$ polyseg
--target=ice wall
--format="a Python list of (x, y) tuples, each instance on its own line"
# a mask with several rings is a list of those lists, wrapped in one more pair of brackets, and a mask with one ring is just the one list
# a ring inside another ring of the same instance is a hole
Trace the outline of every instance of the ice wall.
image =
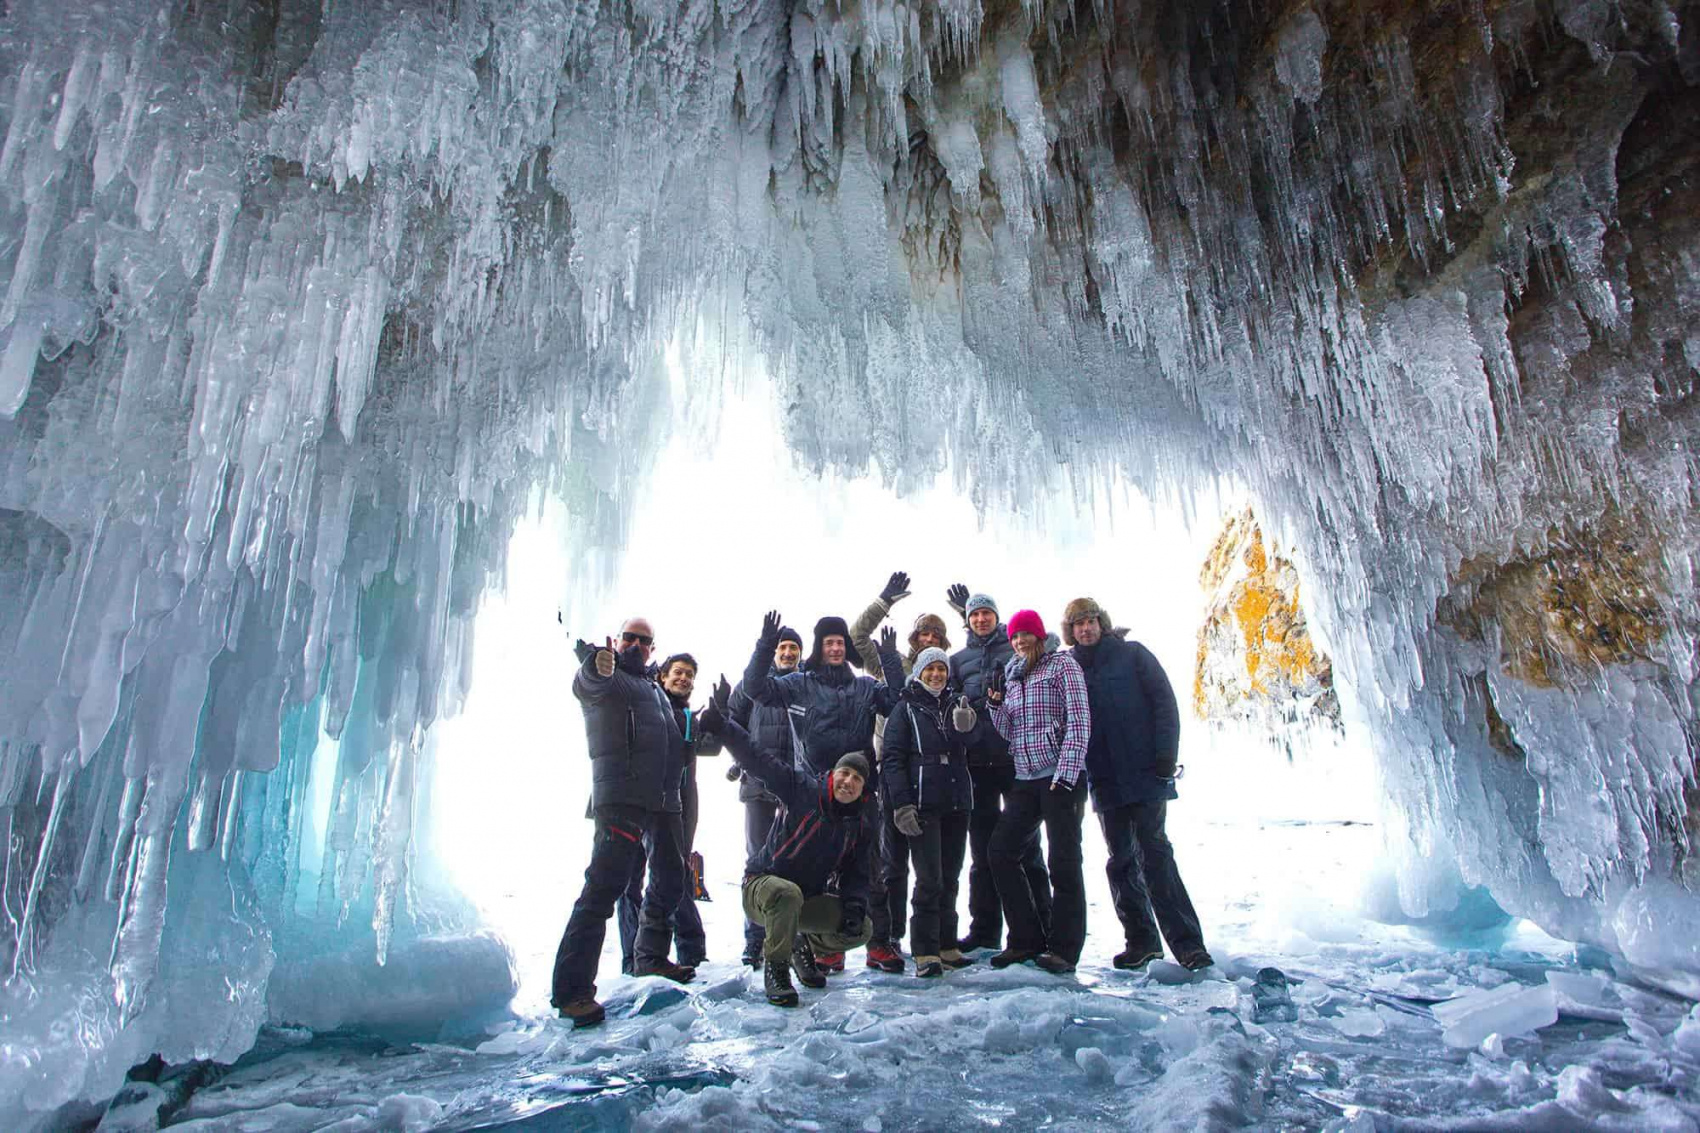
[[(1373, 734), (1414, 861), (1402, 893), (1413, 913), (1443, 910), (1462, 880), (1487, 884), (1506, 906), (1677, 979), (1700, 963), (1659, 930), (1694, 908), (1694, 396), (1700, 287), (1697, 5), (1690, 3), (1093, 3), (581, 3), (564, 0), (113, 0), (100, 6), (15, 0), (0, 33), (0, 809), (9, 837), (0, 946), (16, 1001), (61, 1006), (74, 1038), (3, 1071), (7, 1099), (110, 1090), (126, 1050), (227, 1050), (253, 1029), (276, 940), (313, 939), (312, 924), (362, 925), (376, 957), (414, 922), (412, 846), (432, 726), (462, 695), (477, 597), (500, 576), (508, 532), (541, 489), (567, 500), (587, 587), (620, 544), (625, 494), (656, 444), (663, 346), (682, 342), (697, 390), (757, 359), (779, 377), (789, 442), (808, 464), (874, 469), (900, 492), (952, 463), (992, 521), (1116, 475), (1164, 492), (1223, 474), (1243, 482), (1298, 567), (1348, 715)], [(304, 796), (322, 725), (337, 747), (330, 828), (310, 830)], [(228, 941), (232, 992), (210, 995), (171, 959), (197, 941)], [(6, 1022), (27, 1049), (43, 1018), (13, 1009)], [(299, 868), (307, 837), (325, 859), (316, 878)]]

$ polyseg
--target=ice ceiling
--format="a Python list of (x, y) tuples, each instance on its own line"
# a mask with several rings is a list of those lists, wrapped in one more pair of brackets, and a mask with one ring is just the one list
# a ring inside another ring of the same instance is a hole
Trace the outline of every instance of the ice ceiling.
[[(566, 501), (586, 557), (618, 554), (628, 486), (652, 455), (663, 351), (673, 341), (708, 397), (735, 355), (778, 375), (789, 443), (813, 467), (867, 468), (901, 491), (952, 469), (994, 514), (1111, 476), (1170, 493), (1221, 476), (1248, 485), (1263, 517), (1297, 553), (1313, 626), (1331, 648), (1344, 704), (1373, 742), (1409, 857), (1401, 894), (1410, 913), (1445, 915), (1463, 881), (1486, 884), (1505, 907), (1682, 986), (1700, 985), (1696, 793), (1695, 380), (1700, 358), (1700, 4), (1623, 1), (920, 3), (495, 0), (13, 0), (0, 24), (0, 819), (8, 836), (1, 937), (9, 1026), (41, 1046), (0, 1067), (4, 1097), (38, 1106), (113, 1087), (130, 1061), (239, 1052), (265, 1015), (268, 976), (316, 916), (381, 955), (413, 919), (409, 845), (429, 762), (429, 728), (464, 695), (472, 613), (537, 488)], [(323, 870), (302, 893), (303, 794), (320, 723), (342, 742)]]

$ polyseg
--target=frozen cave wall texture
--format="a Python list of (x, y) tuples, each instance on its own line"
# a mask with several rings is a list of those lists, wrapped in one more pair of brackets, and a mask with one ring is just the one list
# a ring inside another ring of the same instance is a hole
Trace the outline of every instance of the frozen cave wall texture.
[[(1120, 476), (1167, 494), (1223, 476), (1249, 490), (1273, 544), (1289, 548), (1345, 714), (1372, 742), (1410, 860), (1400, 894), (1412, 914), (1444, 913), (1464, 882), (1486, 884), (1505, 907), (1673, 980), (1698, 981), (1694, 393), (1700, 341), (1700, 3), (1588, 0), (868, 3), (604, 0), (11, 0), (0, 27), (0, 820), (7, 836), (0, 942), (10, 1057), (0, 1067), (0, 1103), (38, 1106), (109, 1089), (140, 1056), (229, 1056), (267, 1016), (270, 978), (337, 930), (377, 961), (431, 926), (412, 834), (428, 813), (430, 729), (464, 694), (478, 596), (501, 577), (508, 534), (543, 490), (566, 501), (585, 564), (613, 554), (665, 410), (668, 343), (710, 399), (726, 357), (759, 360), (778, 381), (789, 444), (813, 467), (874, 468), (899, 492), (950, 469), (993, 515)], [(305, 783), (322, 731), (340, 739), (329, 829), (308, 823)]]

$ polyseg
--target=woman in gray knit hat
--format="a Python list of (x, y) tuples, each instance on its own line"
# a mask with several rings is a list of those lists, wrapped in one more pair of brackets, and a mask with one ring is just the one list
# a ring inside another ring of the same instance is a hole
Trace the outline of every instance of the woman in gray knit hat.
[[(931, 646), (917, 653), (913, 674), (886, 720), (880, 779), (885, 804), (901, 843), (893, 847), (891, 877), (897, 876), (896, 861), (912, 860), (915, 878), (909, 939), (918, 977), (937, 977), (947, 968), (971, 964), (956, 947), (958, 881), (966, 851), (972, 788), (967, 765), (966, 736), (974, 730), (977, 715), (965, 699), (953, 693), (949, 685), (947, 652)], [(904, 888), (888, 879), (887, 893), (893, 923), (900, 923)]]

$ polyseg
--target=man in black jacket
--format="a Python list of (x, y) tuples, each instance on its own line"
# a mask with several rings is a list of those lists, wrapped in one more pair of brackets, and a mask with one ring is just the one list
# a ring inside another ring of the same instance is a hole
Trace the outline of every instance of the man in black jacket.
[[(949, 657), (952, 684), (967, 698), (979, 717), (967, 740), (969, 771), (973, 787), (973, 804), (969, 824), (969, 932), (956, 945), (964, 951), (1001, 948), (1003, 920), (1001, 903), (989, 861), (990, 840), (1008, 796), (1015, 786), (1015, 770), (1007, 741), (994, 729), (985, 698), (986, 682), (993, 671), (1003, 669), (1015, 654), (992, 597), (983, 593), (970, 594), (964, 584), (955, 584), (948, 593), (952, 607), (962, 610), (968, 632), (965, 646)], [(1037, 835), (1023, 857), (1022, 868), (1028, 879), (1041, 925), (1049, 928), (1052, 889)]]
[(846, 752), (870, 753), (876, 717), (891, 711), (905, 682), (901, 661), (896, 651), (896, 633), (888, 626), (882, 631), (878, 651), (885, 684), (855, 673), (851, 666), (866, 667), (866, 660), (854, 649), (844, 618), (823, 616), (814, 627), (814, 649), (794, 673), (771, 677), (771, 659), (778, 643), (781, 620), (776, 611), (764, 617), (763, 630), (744, 673), (742, 688), (754, 703), (782, 706), (789, 712), (795, 741), (794, 765), (815, 775), (829, 773)]
[[(859, 753), (843, 754), (829, 772), (817, 774), (801, 770), (754, 746), (747, 732), (730, 719), (725, 705), (731, 692), (723, 678), (712, 705), (703, 713), (702, 725), (720, 736), (738, 765), (779, 798), (784, 808), (761, 847), (749, 856), (743, 886), (745, 915), (764, 925), (764, 990), (771, 1004), (795, 1007), (799, 997), (791, 980), (792, 968), (806, 987), (821, 988), (827, 983), (814, 961), (816, 950), (841, 952), (865, 944), (873, 930), (867, 914), (871, 828), (863, 794), (870, 772), (866, 757)], [(836, 894), (828, 892), (829, 883), (836, 881)]]
[[(730, 700), (730, 712), (733, 719), (750, 734), (752, 743), (757, 750), (788, 766), (793, 764), (793, 745), (789, 711), (781, 704), (757, 704), (746, 695), (741, 682), (733, 689)], [(746, 857), (752, 857), (763, 846), (781, 808), (779, 799), (734, 763), (727, 775), (739, 781), (739, 798), (745, 809)], [(773, 654), (770, 678), (795, 672), (802, 657), (802, 639), (793, 628), (781, 627)], [(746, 919), (743, 962), (754, 968), (761, 968), (765, 930), (759, 921)]]
[(1174, 692), (1158, 660), (1140, 643), (1127, 641), (1097, 602), (1085, 597), (1067, 604), (1061, 630), (1086, 678), (1093, 726), (1086, 759), (1090, 790), (1110, 854), (1107, 870), (1115, 909), (1123, 925), (1127, 948), (1112, 961), (1117, 968), (1136, 969), (1163, 955), (1158, 928), (1180, 964), (1195, 971), (1213, 962), (1203, 943), (1201, 924), (1181, 879), (1165, 829), (1167, 802), (1179, 797), (1175, 788), (1180, 717)]
[[(667, 696), (675, 722), (685, 740), (684, 774), (681, 787), (683, 847), (687, 862), (691, 859), (700, 810), (696, 763), (697, 757), (719, 755), (720, 741), (701, 735), (689, 703), (698, 667), (695, 658), (687, 652), (669, 656), (657, 670), (656, 679)], [(679, 965), (693, 968), (706, 962), (706, 935), (688, 873), (686, 886), (671, 920)], [(640, 859), (617, 906), (623, 972), (631, 975), (635, 968), (635, 945), (642, 901), (645, 864)]]
[(668, 920), (684, 890), (681, 784), (686, 746), (665, 694), (646, 668), (655, 638), (647, 619), (631, 618), (621, 627), (619, 653), (611, 637), (601, 649), (586, 650), (571, 690), (583, 707), (589, 751), (593, 766), (593, 801), (596, 835), (584, 884), (558, 948), (554, 968), (551, 1003), (578, 1027), (602, 1023), (605, 1011), (595, 999), (595, 978), (608, 920), (636, 865), (647, 855), (651, 867), (635, 947), (634, 973), (688, 982), (695, 973), (666, 959), (670, 938)]

